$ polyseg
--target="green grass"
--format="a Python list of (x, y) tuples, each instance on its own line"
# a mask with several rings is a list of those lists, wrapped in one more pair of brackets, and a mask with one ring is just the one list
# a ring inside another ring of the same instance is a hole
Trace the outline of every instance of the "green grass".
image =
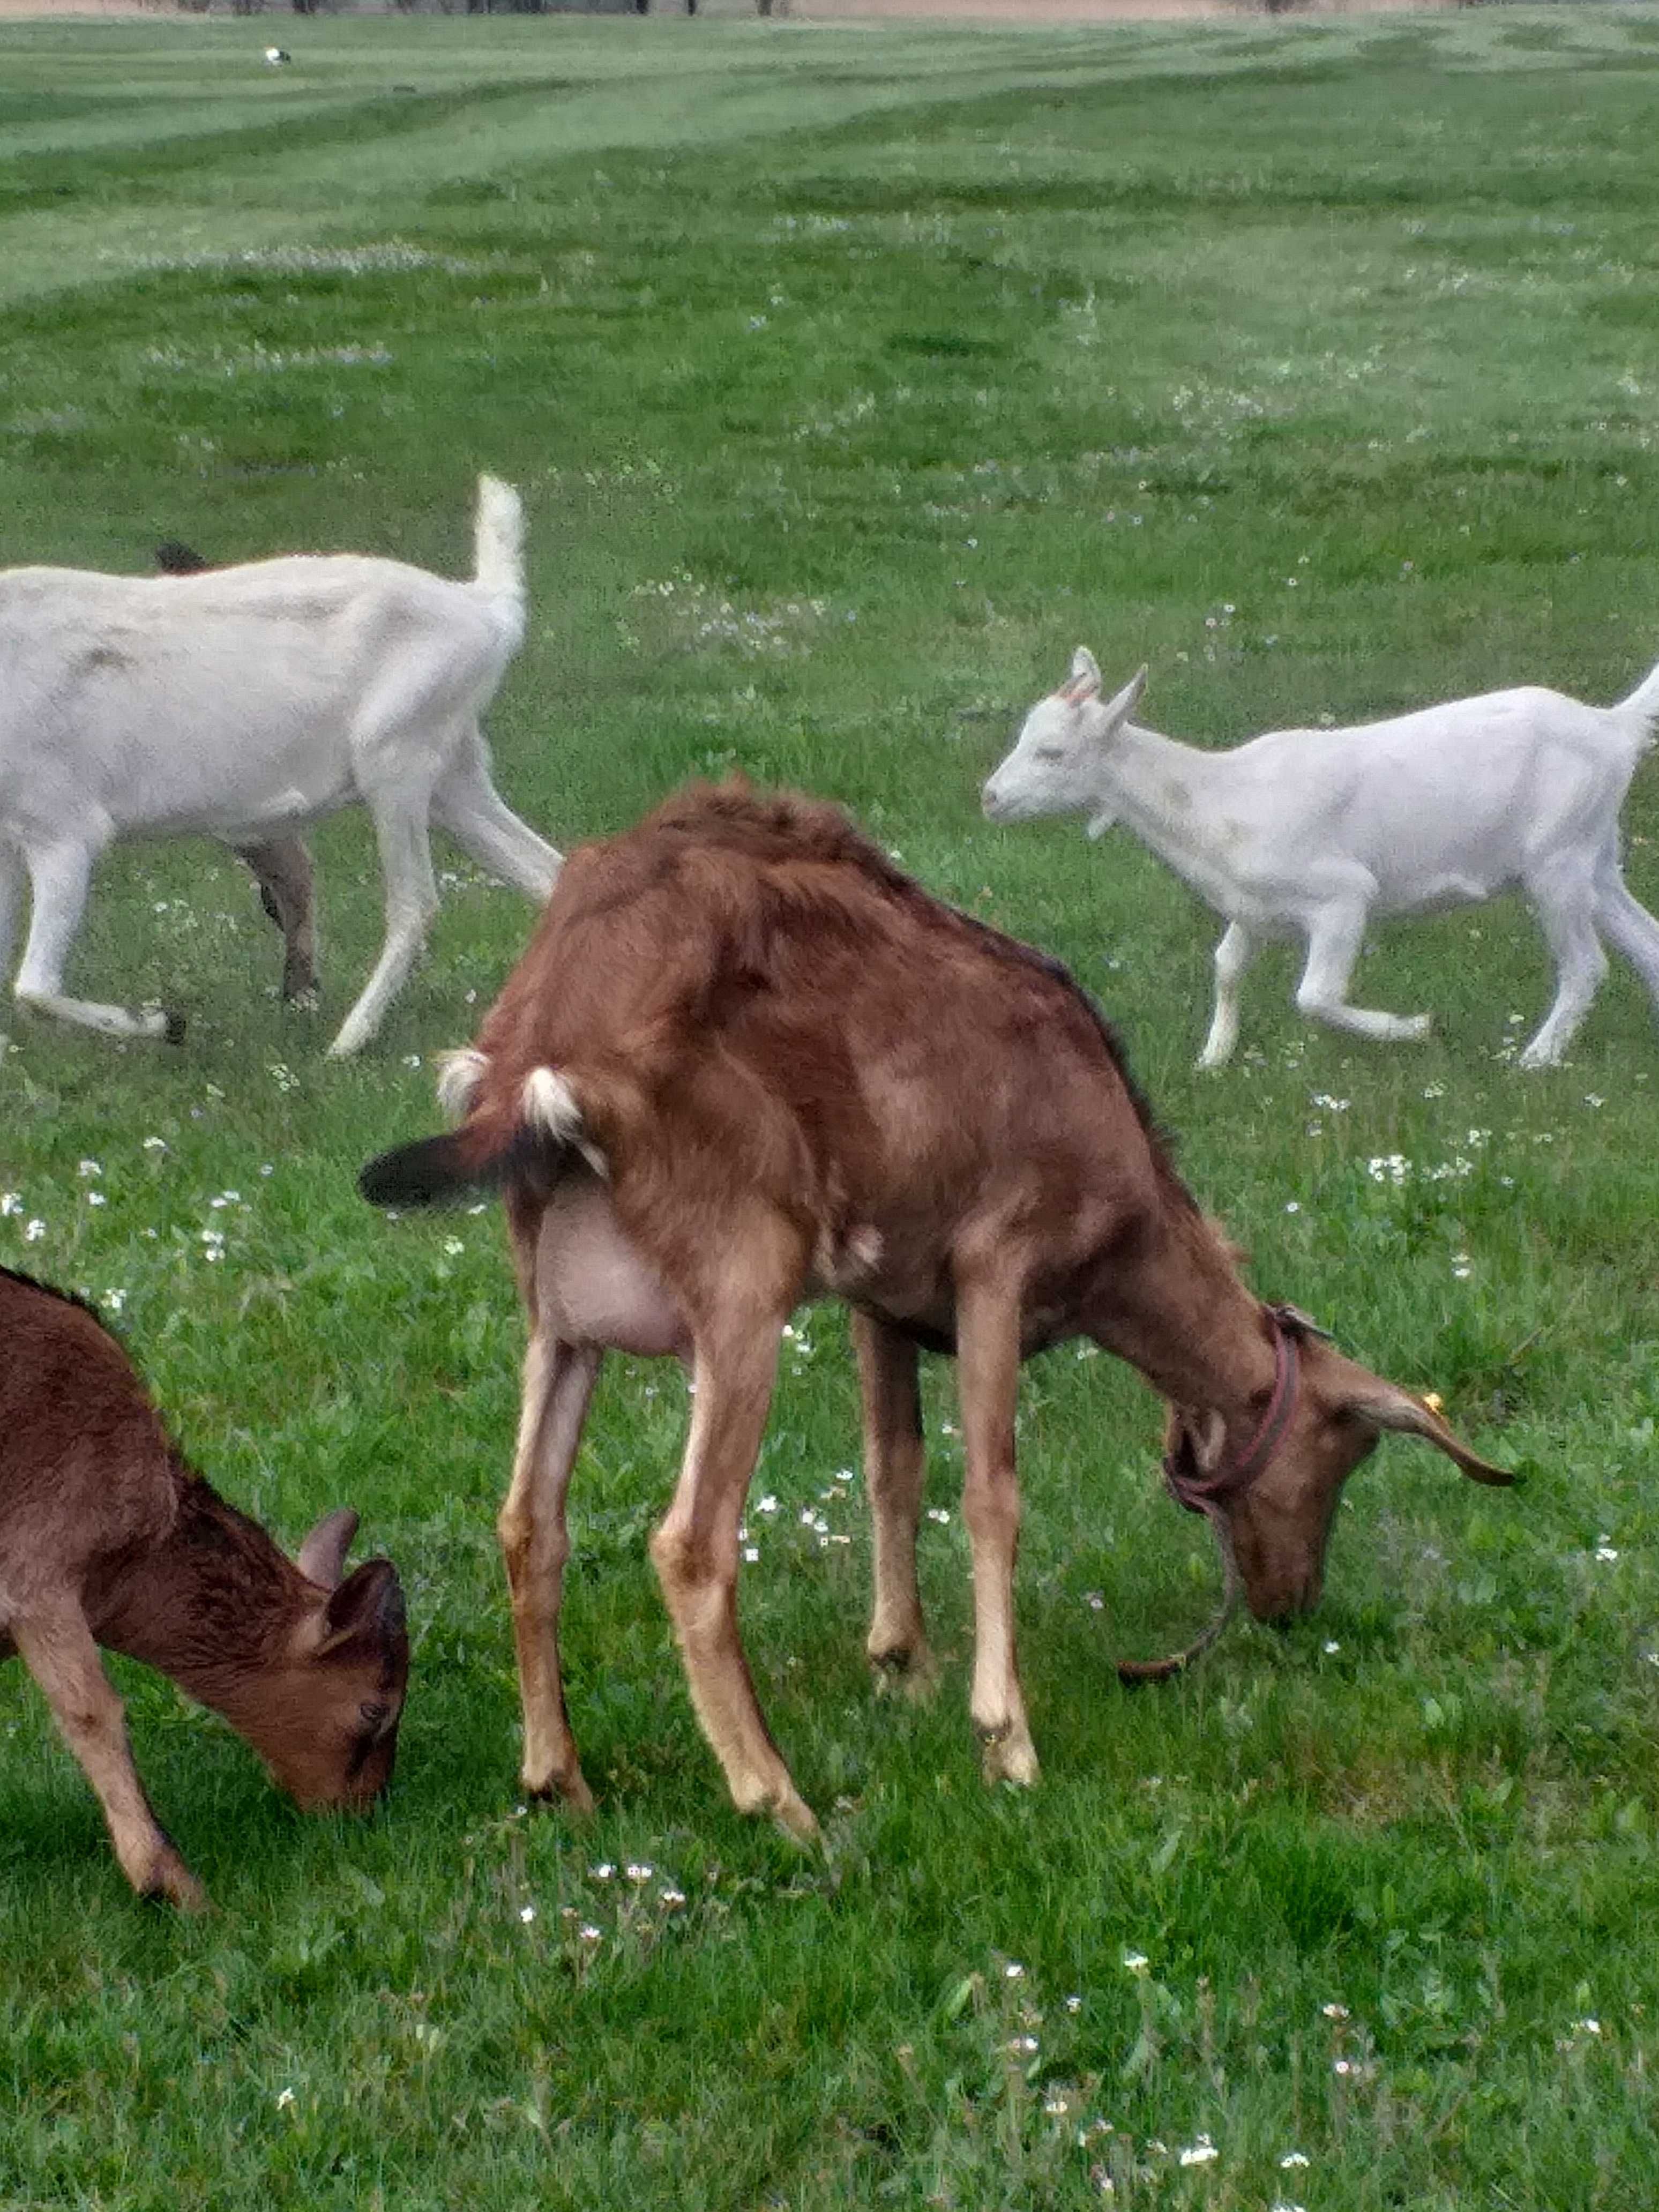
[[(295, 23), (291, 70), (264, 72), (258, 24), (191, 20), (0, 28), (0, 557), (141, 568), (164, 535), (223, 559), (346, 544), (462, 567), (479, 466), (518, 482), (531, 509), (531, 634), (490, 720), (503, 791), (562, 844), (620, 826), (684, 775), (736, 766), (842, 797), (932, 887), (1060, 953), (1106, 1000), (1200, 1195), (1249, 1249), (1257, 1285), (1307, 1306), (1377, 1369), (1426, 1389), (1525, 1488), (1485, 1493), (1395, 1441), (1352, 1485), (1320, 1617), (1283, 1635), (1243, 1628), (1182, 1685), (1127, 1694), (1110, 1661), (1184, 1639), (1212, 1602), (1207, 1540), (1156, 1482), (1157, 1407), (1132, 1376), (1066, 1348), (1029, 1370), (1023, 1403), (1022, 1661), (1046, 1778), (1030, 1796), (981, 1790), (965, 1719), (968, 1600), (948, 1371), (927, 1378), (936, 1460), (922, 1570), (946, 1675), (927, 1711), (872, 1698), (860, 1656), (867, 1575), (844, 1322), (813, 1312), (785, 1372), (757, 1486), (745, 1632), (769, 1718), (832, 1839), (822, 1863), (735, 1819), (693, 1722), (643, 1548), (678, 1453), (684, 1388), (672, 1370), (613, 1362), (578, 1474), (565, 1656), (597, 1821), (519, 1809), (512, 1649), (492, 1525), (510, 1450), (520, 1329), (494, 1211), (387, 1224), (352, 1194), (362, 1158), (432, 1123), (430, 1056), (465, 1036), (525, 939), (524, 907), (460, 866), (423, 966), (361, 1065), (320, 1057), (377, 945), (378, 876), (362, 820), (322, 834), (326, 1004), (309, 1020), (276, 1006), (276, 946), (234, 864), (207, 847), (127, 848), (106, 866), (72, 970), (80, 988), (189, 1012), (182, 1050), (131, 1048), (15, 1018), (0, 1071), (0, 1257), (104, 1298), (203, 1469), (289, 1540), (342, 1500), (404, 1572), (416, 1659), (395, 1791), (367, 1825), (301, 1819), (228, 1732), (139, 1669), (118, 1667), (146, 1781), (219, 1910), (187, 1925), (127, 1897), (87, 1790), (15, 1668), (0, 1713), (0, 2207), (520, 2208), (1021, 2207), (1629, 2207), (1659, 2191), (1654, 1437), (1659, 1403), (1654, 1019), (1628, 975), (1610, 978), (1566, 1070), (1523, 1079), (1511, 1060), (1548, 988), (1531, 923), (1508, 904), (1388, 930), (1362, 969), (1366, 1002), (1436, 1014), (1431, 1044), (1370, 1049), (1296, 1020), (1287, 956), (1251, 976), (1239, 1064), (1198, 1079), (1214, 924), (1129, 840), (984, 825), (976, 785), (1081, 641), (1116, 682), (1148, 659), (1153, 721), (1206, 742), (1531, 679), (1616, 698), (1659, 653), (1656, 23), (1636, 8), (1017, 33), (569, 18)], [(1659, 903), (1659, 805), (1644, 770), (1630, 804), (1632, 885)]]

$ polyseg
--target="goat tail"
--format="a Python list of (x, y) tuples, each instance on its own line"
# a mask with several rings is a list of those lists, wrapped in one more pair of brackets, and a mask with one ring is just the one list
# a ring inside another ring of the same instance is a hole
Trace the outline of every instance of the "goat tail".
[(523, 550), (524, 520), (522, 502), (517, 492), (505, 482), (484, 473), (479, 477), (476, 526), (475, 585), (488, 596), (522, 603), (525, 594)]
[(489, 1061), (474, 1050), (447, 1055), (440, 1076), (440, 1097), (447, 1107), (468, 1111), (468, 1118), (454, 1132), (415, 1141), (375, 1157), (358, 1174), (358, 1189), (369, 1203), (383, 1206), (423, 1206), (441, 1202), (480, 1185), (496, 1184), (531, 1164), (574, 1151), (599, 1176), (608, 1176), (608, 1162), (593, 1140), (570, 1085), (554, 1068), (536, 1066), (522, 1079), (515, 1112), (507, 1116), (486, 1105), (472, 1112), (489, 1071)]
[(1656, 666), (1632, 693), (1619, 703), (1616, 712), (1641, 717), (1650, 723), (1659, 719), (1659, 665)]

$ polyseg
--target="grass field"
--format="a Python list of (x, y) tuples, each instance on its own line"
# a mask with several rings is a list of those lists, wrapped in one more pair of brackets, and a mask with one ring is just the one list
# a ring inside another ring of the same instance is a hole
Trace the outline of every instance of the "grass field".
[[(1213, 1601), (1208, 1540), (1157, 1484), (1158, 1407), (1133, 1376), (1065, 1348), (1029, 1370), (1023, 1403), (1024, 1676), (1046, 1778), (1034, 1794), (982, 1791), (966, 1723), (967, 1587), (948, 1370), (927, 1378), (936, 1457), (922, 1568), (946, 1675), (930, 1710), (873, 1700), (860, 1659), (867, 1571), (844, 1322), (814, 1310), (792, 1346), (754, 1494), (745, 1631), (769, 1716), (831, 1840), (821, 1861), (734, 1817), (693, 1721), (644, 1552), (684, 1428), (678, 1374), (613, 1362), (578, 1474), (566, 1644), (574, 1720), (602, 1807), (589, 1827), (520, 1806), (512, 1649), (492, 1526), (510, 1449), (520, 1330), (494, 1212), (386, 1224), (353, 1195), (362, 1158), (433, 1123), (430, 1057), (466, 1035), (526, 933), (520, 901), (454, 863), (430, 955), (361, 1064), (320, 1057), (378, 943), (378, 880), (363, 821), (320, 836), (327, 997), (319, 1017), (276, 1006), (276, 946), (234, 864), (205, 846), (124, 850), (104, 870), (71, 981), (190, 1013), (182, 1049), (129, 1048), (8, 1016), (0, 1102), (0, 1258), (105, 1299), (198, 1464), (293, 1542), (322, 1508), (350, 1501), (410, 1589), (416, 1669), (392, 1797), (368, 1824), (302, 1820), (228, 1731), (140, 1670), (117, 1666), (147, 1783), (219, 1910), (188, 1924), (129, 1899), (87, 1790), (16, 1668), (0, 1702), (0, 2206), (116, 2208), (1628, 2208), (1659, 2193), (1659, 1867), (1656, 1026), (1631, 977), (1612, 976), (1565, 1070), (1526, 1079), (1510, 1064), (1547, 991), (1532, 924), (1507, 905), (1389, 930), (1362, 968), (1365, 1002), (1436, 1014), (1431, 1043), (1371, 1049), (1297, 1021), (1287, 956), (1252, 976), (1239, 1063), (1199, 1079), (1213, 923), (1127, 837), (985, 825), (976, 785), (1081, 641), (1115, 681), (1150, 661), (1149, 720), (1204, 742), (1530, 679), (1612, 700), (1657, 655), (1659, 18), (1588, 7), (1367, 22), (1015, 33), (623, 21), (295, 22), (291, 70), (263, 71), (259, 25), (192, 21), (0, 28), (0, 557), (142, 569), (157, 538), (181, 535), (217, 560), (343, 544), (464, 568), (477, 470), (516, 481), (531, 509), (532, 628), (491, 720), (503, 792), (562, 845), (622, 825), (682, 776), (735, 766), (842, 797), (931, 887), (1061, 954), (1105, 1000), (1201, 1194), (1248, 1248), (1263, 1294), (1295, 1298), (1526, 1478), (1515, 1493), (1477, 1492), (1419, 1449), (1390, 1443), (1352, 1485), (1320, 1616), (1284, 1634), (1243, 1627), (1181, 1685), (1127, 1694), (1110, 1662), (1185, 1639)], [(1659, 800), (1644, 769), (1630, 805), (1632, 886), (1659, 904)]]

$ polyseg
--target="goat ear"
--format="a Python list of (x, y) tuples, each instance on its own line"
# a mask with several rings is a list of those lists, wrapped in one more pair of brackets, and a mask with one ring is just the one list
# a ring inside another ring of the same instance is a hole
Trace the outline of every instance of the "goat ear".
[[(1120, 724), (1128, 717), (1139, 702), (1145, 690), (1148, 672), (1145, 665), (1107, 704), (1105, 712), (1114, 724)], [(1099, 678), (1097, 671), (1096, 687), (1098, 691)]]
[(1093, 654), (1087, 647), (1079, 647), (1075, 651), (1066, 690), (1068, 697), (1074, 702), (1100, 696), (1103, 680), (1100, 670)]
[(342, 1507), (321, 1517), (302, 1542), (296, 1563), (301, 1573), (325, 1589), (333, 1590), (341, 1583), (345, 1557), (358, 1527), (359, 1516), (354, 1510)]
[(323, 1632), (313, 1656), (321, 1656), (355, 1643), (365, 1642), (378, 1646), (405, 1632), (406, 1617), (402, 1589), (395, 1566), (389, 1559), (377, 1559), (363, 1564), (334, 1591), (326, 1607)]
[(1509, 1487), (1516, 1480), (1514, 1474), (1485, 1461), (1465, 1446), (1443, 1420), (1422, 1401), (1381, 1378), (1372, 1378), (1350, 1398), (1345, 1409), (1355, 1418), (1376, 1429), (1414, 1435), (1432, 1444), (1454, 1462), (1467, 1476), (1482, 1484)]

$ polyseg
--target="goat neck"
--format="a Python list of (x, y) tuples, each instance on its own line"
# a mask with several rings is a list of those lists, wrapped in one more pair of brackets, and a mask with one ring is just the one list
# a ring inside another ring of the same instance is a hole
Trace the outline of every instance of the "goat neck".
[(1218, 912), (1231, 913), (1237, 879), (1226, 839), (1225, 795), (1232, 777), (1230, 757), (1185, 744), (1139, 724), (1125, 721), (1097, 755), (1099, 797), (1091, 821), (1106, 826), (1119, 819)]

